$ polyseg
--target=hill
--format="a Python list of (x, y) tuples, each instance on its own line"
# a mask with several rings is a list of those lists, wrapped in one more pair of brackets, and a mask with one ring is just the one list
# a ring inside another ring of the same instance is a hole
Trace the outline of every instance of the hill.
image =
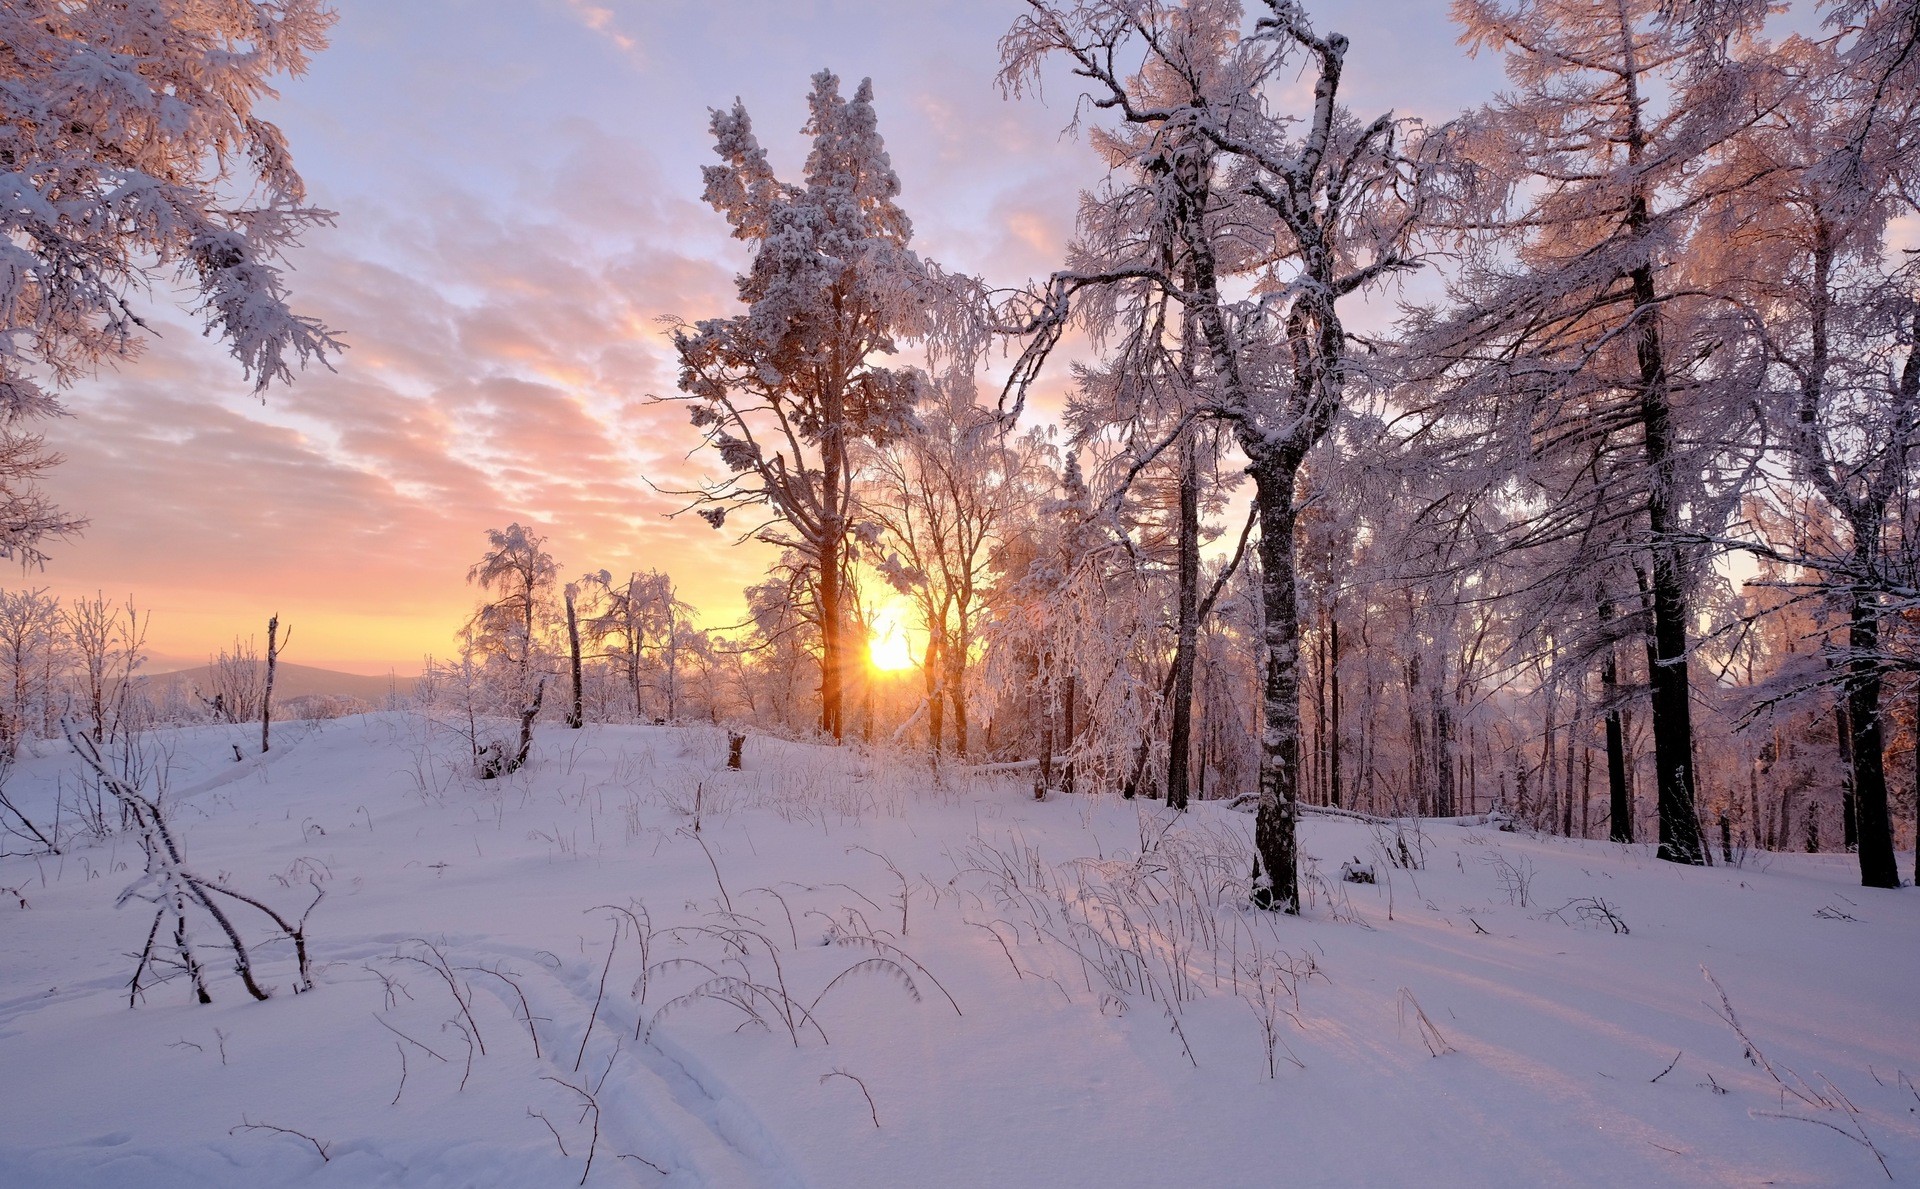
[[(307, 697), (352, 698), (371, 708), (385, 707), (390, 692), (396, 690), (404, 696), (412, 691), (415, 679), (406, 677), (389, 678), (347, 673), (281, 661), (276, 666), (275, 701), (280, 704)], [(144, 675), (141, 680), (157, 698), (172, 686), (182, 687), (188, 692), (209, 687), (210, 665)]]
[[(1920, 1178), (1919, 895), (1855, 887), (1848, 856), (1768, 855), (1703, 870), (1656, 862), (1648, 848), (1527, 836), (1471, 821), (1381, 822), (1313, 815), (1302, 823), (1304, 916), (1287, 918), (1247, 907), (1251, 818), (1215, 802), (1172, 816), (1156, 805), (1082, 796), (1035, 802), (1018, 782), (949, 765), (936, 783), (919, 759), (750, 739), (743, 771), (727, 771), (722, 731), (663, 727), (540, 728), (528, 767), (500, 781), (476, 781), (463, 738), (397, 711), (289, 727), (269, 755), (231, 760), (244, 728), (203, 727), (156, 734), (185, 863), (295, 920), (305, 910), (313, 990), (295, 996), (295, 953), (252, 905), (220, 897), (273, 998), (249, 1000), (218, 928), (193, 908), (191, 944), (215, 1002), (195, 1004), (163, 903), (153, 965), (129, 1011), (129, 978), (156, 917), (143, 884), (119, 912), (114, 898), (142, 872), (138, 841), (124, 833), (72, 838), (64, 856), (0, 858), (0, 1184), (80, 1187), (285, 1185), (1066, 1186), (1870, 1184)], [(42, 820), (73, 795), (72, 758), (51, 750), (16, 764), (5, 791)]]

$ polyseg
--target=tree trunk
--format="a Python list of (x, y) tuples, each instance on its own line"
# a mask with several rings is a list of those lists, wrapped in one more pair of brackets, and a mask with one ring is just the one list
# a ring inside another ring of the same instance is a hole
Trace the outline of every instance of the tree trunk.
[(1591, 835), (1591, 790), (1592, 762), (1593, 754), (1591, 746), (1583, 743), (1581, 750), (1582, 760), (1581, 806), (1580, 817), (1581, 839), (1588, 839)]
[(1542, 819), (1538, 824), (1548, 833), (1553, 829), (1558, 808), (1558, 790), (1555, 748), (1557, 735), (1558, 689), (1557, 682), (1551, 680), (1542, 688), (1546, 701), (1540, 771), (1540, 783), (1543, 811)]
[(840, 570), (842, 540), (835, 534), (829, 536), (821, 552), (818, 580), (818, 608), (822, 647), (820, 680), (821, 702), (820, 729), (839, 743), (843, 738), (842, 701), (841, 577)]
[(666, 608), (666, 643), (664, 649), (666, 660), (666, 671), (667, 719), (669, 723), (677, 722), (677, 667), (678, 649), (676, 595), (673, 586), (669, 582), (665, 588)]
[(570, 728), (578, 729), (583, 726), (583, 702), (581, 650), (574, 590), (570, 584), (564, 591), (564, 603), (570, 656), (571, 698), (570, 708), (564, 719)]
[(277, 613), (270, 617), (268, 632), (265, 683), (261, 707), (261, 750), (264, 755), (270, 749), (270, 733), (272, 694), (276, 670), (279, 645)]
[(1857, 823), (1857, 840), (1862, 886), (1897, 889), (1900, 885), (1895, 859), (1886, 792), (1880, 705), (1883, 681), (1880, 669), (1877, 605), (1871, 594), (1856, 587), (1850, 609), (1848, 703), (1855, 784), (1853, 799)]
[[(1675, 506), (1678, 462), (1675, 456), (1667, 375), (1657, 322), (1656, 293), (1651, 266), (1642, 266), (1632, 273), (1632, 289), (1640, 323), (1636, 346), (1641, 373), (1640, 416), (1650, 480), (1648, 498), (1653, 616), (1651, 691), (1660, 841), (1656, 856), (1668, 862), (1703, 865), (1707, 859), (1695, 810), (1695, 780), (1688, 655), (1688, 604), (1683, 549), (1677, 538), (1681, 527)], [(1645, 199), (1637, 194), (1630, 203), (1629, 222), (1646, 220)]]
[[(1851, 700), (1850, 695), (1837, 702), (1834, 709), (1835, 737), (1842, 766), (1840, 787), (1843, 849), (1851, 854), (1859, 849), (1855, 813), (1855, 788), (1856, 782), (1855, 745), (1849, 725), (1848, 706)], [(1845, 687), (1850, 691), (1852, 685), (1851, 672)]]
[(928, 640), (923, 659), (923, 681), (928, 705), (930, 754), (936, 761), (944, 742), (944, 699), (942, 685), (944, 662), (942, 652), (943, 624), (930, 616)]
[(624, 659), (626, 663), (628, 681), (633, 699), (634, 721), (639, 724), (647, 720), (643, 702), (640, 669), (642, 644), (638, 628), (632, 626), (631, 611)]
[(1338, 607), (1336, 602), (1329, 617), (1330, 656), (1328, 681), (1331, 712), (1331, 736), (1329, 758), (1329, 804), (1335, 807), (1343, 805), (1341, 750), (1341, 708), (1339, 679), (1340, 645)]
[(1198, 453), (1191, 428), (1181, 440), (1180, 453), (1181, 470), (1179, 491), (1177, 629), (1171, 711), (1167, 781), (1167, 804), (1170, 809), (1185, 810), (1188, 804), (1194, 674), (1197, 643), (1199, 560), (1199, 484)]
[(1249, 468), (1255, 478), (1261, 530), (1260, 549), (1266, 671), (1263, 698), (1262, 761), (1254, 839), (1262, 874), (1270, 881), (1266, 906), (1297, 915), (1301, 909), (1297, 872), (1297, 799), (1299, 787), (1300, 713), (1298, 596), (1295, 551), (1297, 516), (1294, 500), (1297, 460), (1268, 457)]
[(1076, 792), (1076, 779), (1074, 749), (1076, 736), (1075, 703), (1077, 695), (1077, 673), (1069, 671), (1066, 680), (1066, 688), (1063, 703), (1064, 728), (1063, 733), (1066, 758), (1061, 785), (1064, 792), (1070, 795)]
[(951, 659), (947, 695), (953, 714), (954, 753), (963, 762), (968, 758), (969, 744), (969, 722), (964, 692), (964, 677), (966, 669), (964, 638), (957, 648), (950, 642), (946, 647)]
[[(1434, 783), (1433, 812), (1434, 816), (1452, 816), (1455, 797), (1451, 715), (1446, 705), (1442, 682), (1434, 682), (1429, 685), (1429, 698), (1433, 757), (1432, 766), (1432, 778)], [(1446, 676), (1443, 665), (1442, 678)]]
[[(1609, 805), (1610, 840), (1630, 844), (1633, 840), (1633, 810), (1628, 788), (1625, 751), (1625, 735), (1619, 698), (1618, 673), (1614, 642), (1609, 639), (1601, 668), (1602, 693), (1606, 706), (1605, 727)], [(1603, 597), (1598, 608), (1603, 631), (1614, 613), (1610, 601)]]

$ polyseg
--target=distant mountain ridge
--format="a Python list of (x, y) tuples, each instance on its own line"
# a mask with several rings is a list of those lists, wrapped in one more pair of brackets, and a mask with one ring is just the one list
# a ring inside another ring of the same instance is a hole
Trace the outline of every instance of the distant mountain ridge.
[[(390, 692), (410, 695), (418, 678), (403, 676), (371, 676), (347, 673), (282, 661), (276, 665), (274, 696), (276, 704), (311, 696), (351, 697), (376, 708), (384, 706)], [(174, 686), (183, 686), (189, 694), (195, 689), (211, 688), (211, 665), (141, 675), (150, 692), (157, 693)]]

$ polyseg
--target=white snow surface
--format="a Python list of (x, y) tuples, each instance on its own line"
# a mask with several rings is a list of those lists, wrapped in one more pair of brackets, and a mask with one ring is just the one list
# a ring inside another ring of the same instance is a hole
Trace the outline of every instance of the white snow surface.
[[(236, 907), (273, 998), (249, 1000), (206, 926), (197, 927), (216, 1002), (197, 1006), (181, 978), (153, 988), (130, 1010), (126, 986), (152, 910), (113, 902), (142, 866), (130, 835), (0, 867), (0, 1186), (565, 1186), (659, 1186), (1862, 1185), (1920, 1182), (1920, 892), (1860, 890), (1850, 856), (1764, 855), (1702, 871), (1655, 862), (1648, 847), (1556, 840), (1447, 821), (1400, 829), (1420, 869), (1401, 866), (1396, 828), (1322, 816), (1302, 824), (1309, 909), (1296, 919), (1247, 908), (1250, 817), (1210, 802), (1177, 819), (1155, 804), (1062, 795), (1038, 804), (1017, 780), (948, 767), (937, 783), (919, 758), (751, 739), (744, 772), (726, 772), (724, 732), (706, 727), (541, 727), (529, 767), (493, 783), (463, 774), (464, 742), (405, 712), (283, 727), (267, 757), (242, 727), (165, 731), (149, 738), (190, 866), (297, 915), (319, 884), (327, 893), (310, 919), (316, 988), (294, 996), (292, 948)], [(43, 743), (7, 775), (10, 796), (42, 812), (79, 785), (65, 748)], [(1339, 882), (1343, 862), (1371, 863), (1377, 885)], [(462, 1004), (432, 964), (443, 954)]]

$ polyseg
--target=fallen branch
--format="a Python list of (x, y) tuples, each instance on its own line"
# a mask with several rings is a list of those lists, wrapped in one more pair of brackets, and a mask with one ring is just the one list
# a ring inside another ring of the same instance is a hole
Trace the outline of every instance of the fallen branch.
[(304, 1132), (267, 1123), (254, 1123), (247, 1120), (243, 1114), (243, 1123), (229, 1130), (230, 1135), (243, 1131), (267, 1131), (299, 1138), (312, 1145), (325, 1163), (330, 1160), (327, 1144)]

